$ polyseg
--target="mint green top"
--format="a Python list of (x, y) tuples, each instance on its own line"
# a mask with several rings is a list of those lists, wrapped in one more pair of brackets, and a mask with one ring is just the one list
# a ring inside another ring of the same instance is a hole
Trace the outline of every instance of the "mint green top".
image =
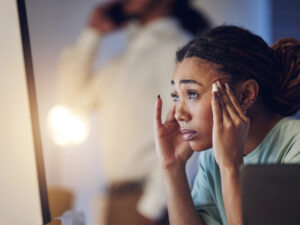
[[(199, 170), (195, 180), (192, 192), (192, 197), (196, 208), (201, 217), (204, 221), (206, 225), (227, 224), (221, 188), (221, 178), (219, 168), (215, 160), (213, 150), (211, 149), (200, 153), (199, 160)], [(291, 117), (286, 117), (281, 120), (272, 128), (264, 139), (253, 151), (243, 158), (245, 164), (255, 164), (278, 163), (280, 164), (285, 163), (300, 163), (300, 121)]]

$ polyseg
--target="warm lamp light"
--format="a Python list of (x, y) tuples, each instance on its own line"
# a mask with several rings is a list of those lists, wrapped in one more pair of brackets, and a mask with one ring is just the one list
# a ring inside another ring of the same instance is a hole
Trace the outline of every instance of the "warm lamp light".
[(48, 115), (48, 124), (50, 129), (51, 135), (55, 143), (61, 146), (74, 145), (79, 144), (83, 142), (87, 139), (88, 133), (88, 124), (86, 118), (83, 117), (72, 112), (67, 108), (63, 106), (54, 106), (50, 111)]

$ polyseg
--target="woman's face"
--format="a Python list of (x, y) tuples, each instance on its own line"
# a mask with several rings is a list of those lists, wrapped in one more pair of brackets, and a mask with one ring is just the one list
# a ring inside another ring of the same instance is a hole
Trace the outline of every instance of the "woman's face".
[(173, 76), (172, 84), (173, 88), (172, 97), (176, 105), (175, 117), (179, 124), (184, 138), (190, 145), (193, 150), (196, 151), (206, 150), (212, 146), (212, 127), (213, 121), (211, 105), (211, 97), (212, 99), (211, 87), (213, 82), (219, 79), (228, 77), (217, 70), (214, 64), (198, 58), (193, 57), (191, 58), (186, 58), (181, 62), (176, 65)]

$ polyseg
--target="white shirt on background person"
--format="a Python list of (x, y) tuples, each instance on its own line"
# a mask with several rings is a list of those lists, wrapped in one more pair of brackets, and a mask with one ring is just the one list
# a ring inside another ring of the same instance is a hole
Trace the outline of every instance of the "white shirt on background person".
[(190, 38), (189, 34), (184, 31), (173, 18), (163, 18), (141, 27), (136, 26), (131, 32), (130, 38), (126, 50), (121, 54), (111, 60), (98, 71), (93, 71), (93, 64), (97, 57), (98, 48), (102, 38), (98, 32), (90, 28), (84, 30), (75, 44), (64, 51), (60, 64), (59, 73), (59, 93), (62, 102), (83, 112), (89, 112), (95, 109), (99, 112), (100, 130), (100, 141), (101, 161), (104, 175), (107, 183), (134, 181), (145, 179), (145, 186), (143, 195), (138, 204), (138, 211), (149, 218), (159, 218), (166, 206), (163, 188), (161, 183), (154, 141), (153, 120), (155, 101), (159, 93), (164, 101), (164, 116), (169, 107), (171, 88), (170, 82), (175, 64), (175, 53), (178, 48), (183, 46)]

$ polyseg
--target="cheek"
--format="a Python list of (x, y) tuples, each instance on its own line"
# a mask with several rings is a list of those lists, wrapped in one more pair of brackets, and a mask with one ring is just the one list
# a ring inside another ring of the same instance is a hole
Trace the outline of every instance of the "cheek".
[(204, 102), (201, 106), (197, 107), (196, 112), (194, 116), (198, 123), (199, 129), (200, 127), (202, 131), (211, 131), (212, 129), (213, 118), (212, 113), (211, 105), (210, 101)]
[(194, 120), (197, 125), (197, 129), (199, 133), (198, 138), (190, 142), (190, 144), (191, 148), (195, 151), (200, 151), (205, 150), (211, 148), (212, 144), (212, 131), (213, 119), (211, 106), (210, 101), (208, 103), (200, 105), (202, 107), (198, 107), (194, 115)]

